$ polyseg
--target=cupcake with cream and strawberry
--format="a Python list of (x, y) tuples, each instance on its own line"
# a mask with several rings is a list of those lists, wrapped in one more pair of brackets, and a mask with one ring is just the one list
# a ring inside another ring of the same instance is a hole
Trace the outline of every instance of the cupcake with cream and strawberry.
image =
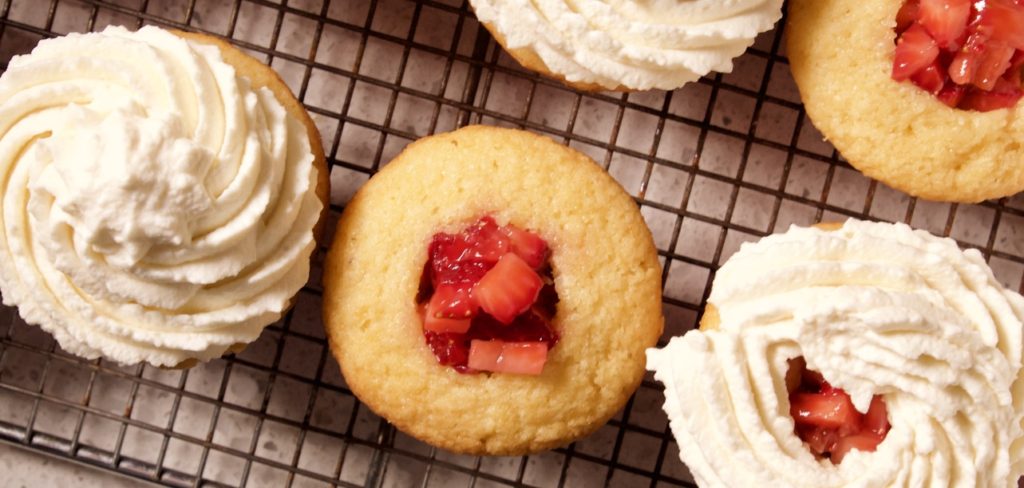
[(1024, 297), (1001, 286), (977, 250), (960, 251), (955, 242), (904, 225), (849, 220), (845, 224), (792, 229), (745, 245), (717, 271), (700, 329), (672, 339), (665, 348), (648, 351), (648, 366), (665, 386), (665, 407), (683, 459), (701, 487), (770, 486), (844, 487), (925, 486), (977, 487), (1014, 486), (1024, 469), (1024, 378), (1021, 373), (1024, 342)]
[(654, 345), (662, 330), (660, 267), (652, 239), (633, 199), (605, 172), (584, 154), (525, 131), (476, 126), (415, 141), (358, 191), (341, 218), (324, 268), (324, 317), (331, 348), (353, 393), (374, 411), (405, 432), (428, 443), (455, 452), (495, 455), (525, 454), (564, 445), (599, 428), (623, 406), (644, 376), (644, 349)]
[(790, 3), (787, 28), (789, 60), (809, 117), (852, 165), (871, 177), (910, 194), (932, 200), (972, 202), (1007, 196), (1024, 190), (1024, 121), (1020, 108), (1024, 62), (1024, 4), (1015, 0), (796, 0)]

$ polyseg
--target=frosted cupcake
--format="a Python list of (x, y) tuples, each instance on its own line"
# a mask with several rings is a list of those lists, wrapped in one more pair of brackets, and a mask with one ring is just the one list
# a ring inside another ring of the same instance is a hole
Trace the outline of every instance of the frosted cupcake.
[(629, 91), (678, 88), (713, 71), (730, 73), (735, 58), (752, 45), (757, 35), (770, 29), (781, 16), (782, 0), (661, 0), (646, 2), (631, 0), (598, 1), (594, 0), (571, 1), (559, 0), (470, 0), (475, 12), (480, 21), (517, 61), (525, 67), (562, 81), (571, 87), (588, 91), (612, 90)]
[(307, 280), (316, 227), (328, 189), (319, 135), (304, 110), (271, 69), (217, 39), (147, 27), (135, 32), (113, 26), (99, 33), (77, 34), (42, 41), (29, 55), (14, 57), (0, 80), (0, 233), (0, 286), (5, 304), (17, 306), (23, 319), (51, 333), (66, 351), (87, 358), (104, 357), (125, 364), (144, 362), (159, 366), (186, 366), (220, 356), (257, 338), (264, 327), (278, 319)]
[(864, 487), (911, 486), (1015, 486), (1024, 466), (1024, 382), (1021, 375), (1024, 297), (1001, 286), (977, 250), (960, 251), (955, 242), (904, 226), (851, 220), (828, 228), (797, 228), (742, 247), (717, 273), (700, 330), (672, 339), (666, 348), (648, 352), (648, 366), (665, 386), (666, 410), (683, 459), (701, 487), (751, 486)]

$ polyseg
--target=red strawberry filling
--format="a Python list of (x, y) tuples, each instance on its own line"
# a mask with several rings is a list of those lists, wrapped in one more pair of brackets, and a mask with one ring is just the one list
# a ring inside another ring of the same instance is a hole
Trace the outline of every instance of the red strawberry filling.
[(897, 14), (896, 23), (897, 40), (891, 77), (897, 81), (909, 81), (929, 92), (950, 107), (983, 112), (1014, 106), (1024, 95), (1022, 72), (1024, 68), (1024, 0), (907, 0)]
[(490, 217), (484, 217), (458, 234), (438, 233), (432, 238), (417, 300), (422, 314), (425, 340), (440, 364), (452, 367), (460, 373), (489, 372), (536, 375), (542, 372), (549, 352), (560, 339), (550, 324), (558, 298), (552, 279), (547, 243), (537, 234), (508, 225), (500, 226)]
[(786, 379), (790, 403), (790, 413), (795, 422), (795, 432), (818, 458), (830, 458), (832, 463), (838, 465), (851, 450), (874, 451), (885, 437), (890, 427), (885, 403), (880, 395), (874, 396), (867, 412), (862, 414), (855, 409), (849, 396), (846, 392), (829, 384), (819, 373), (807, 369), (802, 357), (791, 360)]

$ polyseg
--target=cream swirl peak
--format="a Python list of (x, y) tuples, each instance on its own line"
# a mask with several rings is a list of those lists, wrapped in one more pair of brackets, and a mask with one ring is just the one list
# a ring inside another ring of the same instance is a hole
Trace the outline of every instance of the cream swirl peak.
[(99, 33), (77, 34), (42, 41), (29, 55), (14, 57), (0, 80), (0, 167), (3, 175), (0, 205), (0, 280), (4, 303), (18, 306), (22, 317), (52, 333), (65, 350), (89, 358), (103, 356), (121, 362), (173, 366), (189, 359), (207, 360), (222, 355), (230, 346), (252, 342), (266, 325), (278, 319), (308, 277), (310, 255), (316, 243), (312, 232), (323, 207), (316, 193), (317, 169), (307, 128), (284, 108), (269, 88), (256, 89), (223, 58), (218, 47), (186, 39), (150, 26), (135, 32), (113, 26)]
[(536, 54), (548, 70), (571, 83), (597, 84), (607, 89), (645, 90), (650, 89), (675, 89), (712, 71), (731, 72), (733, 60), (749, 47), (759, 33), (769, 30), (781, 16), (782, 0), (659, 0), (647, 1), (625, 0), (470, 0), (479, 19), (489, 27), (509, 50), (524, 49)]
[[(708, 301), (719, 313), (719, 326), (673, 338), (663, 350), (648, 350), (648, 367), (665, 386), (665, 406), (684, 461), (701, 487), (751, 486), (866, 487), (899, 486), (1015, 486), (1024, 468), (1024, 382), (1021, 378), (1024, 298), (1000, 285), (977, 250), (960, 251), (956, 243), (906, 226), (850, 220), (836, 231), (800, 227), (744, 246), (718, 272)], [(849, 392), (856, 408), (865, 413), (873, 395), (884, 397), (892, 427), (875, 452), (850, 451), (839, 465), (815, 457), (794, 432), (786, 382), (789, 359), (803, 356), (809, 368), (821, 372), (828, 382)]]

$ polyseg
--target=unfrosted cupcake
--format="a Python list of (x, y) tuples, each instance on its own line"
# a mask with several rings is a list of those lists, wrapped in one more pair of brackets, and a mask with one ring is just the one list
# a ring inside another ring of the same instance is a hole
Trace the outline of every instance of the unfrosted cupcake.
[(557, 0), (470, 0), (475, 12), (480, 21), (517, 61), (525, 67), (562, 81), (571, 87), (588, 91), (612, 90), (629, 91), (678, 88), (713, 71), (730, 72), (733, 66), (732, 61), (751, 45), (757, 35), (770, 29), (781, 16), (782, 0), (660, 0), (652, 2), (621, 0), (606, 2), (594, 0), (573, 1)]
[(307, 279), (316, 226), (327, 194), (326, 170), (318, 133), (300, 104), (271, 69), (216, 38), (146, 27), (136, 32), (112, 26), (100, 33), (76, 34), (42, 41), (29, 55), (14, 57), (0, 80), (0, 168), (5, 176), (0, 190), (0, 282), (4, 303), (17, 306), (23, 319), (51, 333), (66, 351), (87, 358), (104, 357), (125, 364), (144, 362), (159, 366), (187, 366), (243, 347), (282, 315)]
[(558, 447), (596, 430), (623, 407), (644, 377), (644, 350), (655, 344), (662, 330), (661, 275), (655, 245), (635, 202), (610, 175), (586, 155), (541, 136), (524, 131), (493, 127), (473, 126), (416, 140), (361, 188), (345, 209), (326, 260), (324, 278), (324, 319), (331, 350), (352, 392), (368, 407), (411, 436), (453, 452), (481, 455), (520, 455)]
[(832, 487), (943, 486), (1015, 486), (1024, 466), (1024, 380), (1021, 375), (1024, 297), (1001, 286), (977, 250), (960, 251), (955, 242), (903, 225), (852, 220), (823, 228), (796, 228), (743, 246), (717, 273), (700, 329), (672, 339), (665, 348), (648, 352), (648, 367), (665, 386), (665, 407), (683, 459), (701, 487), (756, 486)]

